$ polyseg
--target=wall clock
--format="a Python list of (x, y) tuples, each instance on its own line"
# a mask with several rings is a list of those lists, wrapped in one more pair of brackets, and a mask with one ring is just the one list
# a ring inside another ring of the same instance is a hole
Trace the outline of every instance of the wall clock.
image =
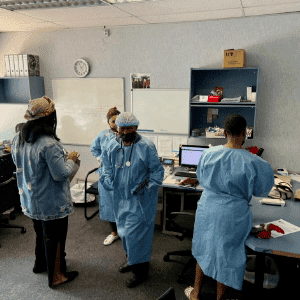
[(75, 73), (78, 77), (84, 77), (88, 75), (89, 71), (89, 64), (83, 59), (77, 59), (74, 65), (74, 69)]

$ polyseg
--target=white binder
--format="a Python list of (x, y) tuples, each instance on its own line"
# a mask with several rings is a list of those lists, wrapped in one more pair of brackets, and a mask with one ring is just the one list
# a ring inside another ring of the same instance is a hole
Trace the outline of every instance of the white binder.
[(20, 76), (19, 68), (19, 64), (18, 55), (16, 54), (14, 54), (14, 58), (15, 72), (15, 76), (18, 77)]
[(11, 73), (11, 77), (15, 77), (16, 76), (15, 73), (14, 59), (14, 55), (12, 54), (10, 54), (9, 57), (10, 69)]
[(28, 71), (28, 65), (27, 54), (24, 54), (23, 57), (24, 74), (25, 77), (29, 76)]
[(5, 64), (6, 68), (6, 75), (7, 77), (11, 77), (10, 66), (9, 61), (9, 57), (8, 55), (4, 55)]
[(23, 77), (24, 75), (24, 68), (23, 59), (23, 55), (21, 54), (18, 55), (19, 61), (19, 68), (20, 76)]

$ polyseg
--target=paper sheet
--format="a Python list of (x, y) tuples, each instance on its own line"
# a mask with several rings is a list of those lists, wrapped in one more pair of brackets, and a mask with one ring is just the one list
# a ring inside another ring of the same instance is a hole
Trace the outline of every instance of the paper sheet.
[(178, 184), (177, 180), (173, 178), (173, 175), (169, 175), (164, 181), (165, 184)]
[(158, 136), (158, 146), (157, 151), (158, 149), (158, 155), (161, 156), (171, 156), (172, 150), (172, 137), (170, 136)]
[(156, 149), (159, 149), (157, 148), (158, 146), (157, 137), (156, 135), (152, 135), (148, 134), (149, 135), (142, 133), (140, 133), (141, 135), (150, 140), (155, 144)]
[[(292, 233), (300, 231), (300, 229), (299, 227), (292, 224), (282, 219), (278, 219), (280, 220), (273, 221), (265, 224), (269, 224), (271, 223), (278, 226), (283, 229), (285, 233), (284, 234), (276, 232), (275, 230), (271, 231), (271, 235), (274, 239), (275, 238), (286, 235)], [(257, 227), (259, 227), (259, 225), (254, 226)]]
[(182, 136), (173, 136), (173, 146), (172, 144), (173, 151), (178, 151), (179, 153), (179, 146), (182, 145), (186, 145), (187, 143), (187, 138), (186, 136), (180, 137)]

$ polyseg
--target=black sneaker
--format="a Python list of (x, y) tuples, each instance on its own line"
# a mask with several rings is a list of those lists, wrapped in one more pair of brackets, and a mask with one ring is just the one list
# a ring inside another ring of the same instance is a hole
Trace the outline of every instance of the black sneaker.
[(125, 283), (125, 284), (128, 288), (132, 288), (142, 283), (148, 279), (149, 277), (147, 273), (147, 275), (139, 276), (138, 276), (133, 273), (131, 273), (130, 277), (129, 277)]
[(122, 273), (130, 272), (132, 270), (132, 266), (127, 264), (129, 263), (127, 262), (123, 263), (118, 269), (118, 270), (121, 274)]
[(35, 261), (34, 267), (33, 268), (33, 272), (36, 273), (42, 273), (47, 271), (47, 263), (43, 264), (39, 264)]

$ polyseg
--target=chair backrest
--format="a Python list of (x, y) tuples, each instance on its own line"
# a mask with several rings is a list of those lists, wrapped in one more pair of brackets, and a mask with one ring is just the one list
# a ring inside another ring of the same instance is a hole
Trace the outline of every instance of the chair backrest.
[(172, 287), (170, 287), (164, 294), (160, 296), (157, 300), (176, 300), (174, 288)]
[(5, 181), (13, 176), (13, 172), (15, 172), (16, 168), (12, 159), (12, 157), (10, 153), (5, 153), (7, 154), (1, 154), (0, 157), (0, 183)]

